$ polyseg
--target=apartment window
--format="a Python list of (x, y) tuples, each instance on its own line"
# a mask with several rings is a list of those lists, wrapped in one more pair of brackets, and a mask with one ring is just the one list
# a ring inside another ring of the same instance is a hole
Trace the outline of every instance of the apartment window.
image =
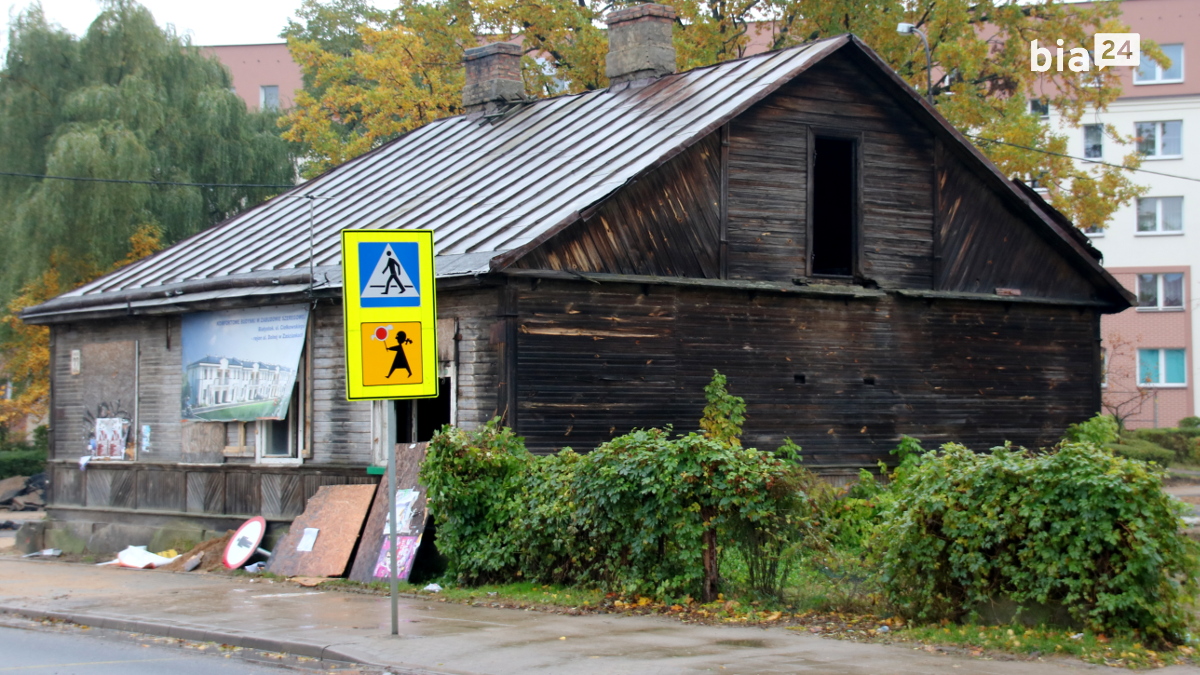
[(1049, 116), (1049, 104), (1047, 99), (1038, 98), (1029, 100), (1029, 104), (1030, 114), (1044, 118)]
[(1103, 125), (1098, 124), (1084, 125), (1084, 156), (1087, 158), (1103, 158), (1103, 144), (1104, 130)]
[(306, 357), (302, 356), (299, 362), (297, 376), (293, 385), (288, 410), (283, 420), (261, 420), (257, 421), (255, 449), (256, 460), (261, 463), (297, 464), (301, 463), (306, 440), (305, 397), (307, 382), (305, 375), (306, 365)]
[(279, 97), (279, 87), (276, 85), (264, 85), (260, 87), (260, 109), (265, 111), (270, 110), (279, 110), (280, 106)]
[(1101, 387), (1108, 387), (1108, 369), (1109, 365), (1107, 348), (1103, 347), (1101, 349)]
[(1156, 198), (1140, 198), (1137, 202), (1137, 234), (1178, 234), (1183, 232), (1183, 197), (1158, 197)]
[(1135, 76), (1135, 84), (1153, 84), (1178, 83), (1183, 81), (1183, 44), (1171, 44), (1167, 45), (1161, 45), (1161, 49), (1171, 62), (1170, 67), (1165, 68), (1150, 59), (1143, 54)]
[(857, 173), (856, 166), (856, 141), (852, 139), (814, 136), (813, 143), (811, 175), (813, 188), (810, 193), (811, 223), (809, 239), (810, 249), (811, 275), (848, 276), (853, 275), (856, 232)]
[(1138, 386), (1186, 386), (1186, 361), (1184, 349), (1138, 349)]
[(1139, 310), (1181, 310), (1183, 306), (1184, 285), (1182, 273), (1168, 273), (1166, 274), (1139, 274), (1137, 283), (1138, 303)]
[(1093, 225), (1083, 228), (1083, 232), (1090, 237), (1094, 238), (1097, 237), (1103, 237), (1105, 231), (1102, 227)]
[(1164, 121), (1160, 122), (1140, 122), (1136, 123), (1137, 146), (1140, 153), (1149, 158), (1167, 158), (1180, 157), (1182, 153), (1181, 133), (1182, 129), (1182, 121)]

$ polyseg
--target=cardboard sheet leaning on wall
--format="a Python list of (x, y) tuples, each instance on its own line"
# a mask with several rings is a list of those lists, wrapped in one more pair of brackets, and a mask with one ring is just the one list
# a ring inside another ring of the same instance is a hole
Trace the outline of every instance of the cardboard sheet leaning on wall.
[(322, 486), (308, 501), (304, 512), (294, 520), (288, 532), (275, 546), (267, 567), (267, 571), (284, 576), (297, 576), (330, 577), (341, 576), (346, 570), (363, 526), (376, 486), (371, 484)]

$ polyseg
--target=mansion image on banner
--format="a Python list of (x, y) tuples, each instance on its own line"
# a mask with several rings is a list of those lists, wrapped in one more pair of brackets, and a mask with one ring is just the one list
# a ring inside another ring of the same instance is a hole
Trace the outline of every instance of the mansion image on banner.
[(193, 413), (202, 412), (206, 409), (264, 401), (277, 402), (292, 385), (294, 374), (292, 369), (277, 365), (245, 361), (235, 358), (207, 356), (188, 365), (186, 369), (186, 390), (184, 396)]

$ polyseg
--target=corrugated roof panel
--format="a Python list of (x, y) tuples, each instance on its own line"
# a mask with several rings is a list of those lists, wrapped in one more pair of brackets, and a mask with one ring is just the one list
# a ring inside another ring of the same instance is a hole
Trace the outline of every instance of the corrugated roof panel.
[(313, 217), (313, 263), (322, 267), (339, 265), (341, 229), (434, 229), (439, 276), (482, 273), (496, 255), (537, 242), (646, 170), (668, 159), (792, 77), (798, 70), (847, 43), (848, 37), (839, 37), (639, 83), (523, 104), (496, 118), (469, 115), (435, 121), (230, 220), (72, 292), (63, 297), (97, 296), (170, 284), (271, 270), (305, 269), (309, 264), (310, 196), (318, 196)]

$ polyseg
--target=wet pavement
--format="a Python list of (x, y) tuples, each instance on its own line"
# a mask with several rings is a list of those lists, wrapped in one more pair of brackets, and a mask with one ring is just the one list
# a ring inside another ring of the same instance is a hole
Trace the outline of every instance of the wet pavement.
[[(940, 673), (1025, 674), (1092, 672), (1106, 669), (1066, 660), (1002, 661), (929, 653), (903, 645), (862, 644), (821, 638), (784, 629), (687, 625), (668, 618), (612, 615), (561, 615), (530, 611), (474, 607), (421, 598), (401, 598), (399, 637), (389, 636), (388, 599), (375, 596), (300, 588), (291, 584), (194, 574), (127, 570), (48, 561), (0, 560), (0, 609), (58, 613), (98, 625), (138, 622), (144, 632), (191, 638), (202, 633), (206, 639), (233, 644), (255, 640), (257, 647), (393, 666), (393, 671), (501, 675), (521, 673), (589, 674), (648, 673), (825, 673), (846, 675)], [(1195, 667), (1171, 667), (1160, 673), (1200, 673)]]
[(4, 645), (0, 672), (31, 672), (78, 675), (160, 675), (169, 670), (172, 675), (279, 675), (279, 668), (267, 665), (248, 664), (241, 660), (227, 660), (218, 655), (192, 652), (157, 645), (107, 639), (99, 635), (39, 632), (0, 627), (0, 644)]

